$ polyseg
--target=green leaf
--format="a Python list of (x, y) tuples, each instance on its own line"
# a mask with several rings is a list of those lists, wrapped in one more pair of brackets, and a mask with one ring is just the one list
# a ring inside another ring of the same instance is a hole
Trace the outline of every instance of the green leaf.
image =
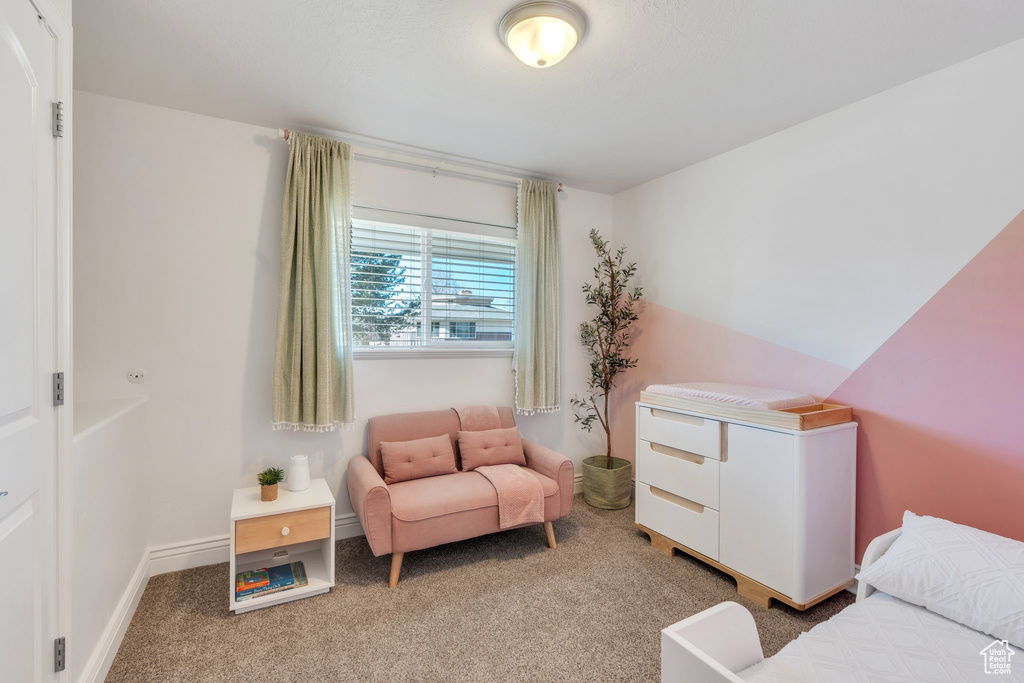
[(257, 474), (258, 481), (261, 486), (270, 486), (281, 482), (284, 477), (284, 470), (279, 468), (270, 467)]

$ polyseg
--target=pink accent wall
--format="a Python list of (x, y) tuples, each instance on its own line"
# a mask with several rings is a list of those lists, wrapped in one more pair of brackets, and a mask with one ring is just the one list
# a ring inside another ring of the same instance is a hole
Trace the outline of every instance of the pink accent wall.
[(615, 455), (633, 460), (635, 448), (635, 404), (641, 390), (650, 384), (707, 381), (782, 387), (823, 397), (828, 395), (850, 375), (850, 370), (810, 356), (656, 304), (644, 301), (640, 317), (634, 328), (631, 355), (640, 359), (637, 367), (624, 374), (614, 390), (612, 402), (612, 448)]
[(860, 428), (858, 437), (857, 558), (874, 536), (899, 526), (903, 510), (937, 516), (1024, 541), (1024, 212), (1018, 216), (839, 387), (831, 395), (830, 400), (853, 406)]
[(640, 359), (639, 366), (625, 374), (612, 395), (613, 452), (620, 457), (634, 458), (635, 416), (633, 405), (643, 387), (656, 382), (715, 381), (790, 388), (854, 407), (858, 423), (857, 559), (874, 536), (899, 526), (904, 509), (940, 517), (1024, 541), (1024, 212), (1017, 217), (855, 371), (850, 370), (650, 302), (645, 303), (635, 330), (632, 354)]

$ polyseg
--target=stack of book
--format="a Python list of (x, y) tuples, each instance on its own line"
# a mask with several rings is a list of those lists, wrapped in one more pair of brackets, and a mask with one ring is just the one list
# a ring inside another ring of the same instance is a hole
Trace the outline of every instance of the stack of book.
[(255, 597), (285, 591), (308, 585), (308, 581), (303, 564), (300, 560), (299, 562), (237, 573), (236, 581), (236, 601), (240, 602)]

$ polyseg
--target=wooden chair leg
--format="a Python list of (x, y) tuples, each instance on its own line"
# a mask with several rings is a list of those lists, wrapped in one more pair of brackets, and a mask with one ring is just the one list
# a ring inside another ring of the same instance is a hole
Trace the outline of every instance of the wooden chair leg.
[(544, 522), (544, 527), (546, 532), (548, 545), (552, 549), (557, 549), (557, 545), (554, 533), (553, 528), (552, 522)]
[(393, 552), (391, 558), (391, 567), (389, 579), (389, 588), (395, 587), (398, 583), (404, 556), (404, 552)]

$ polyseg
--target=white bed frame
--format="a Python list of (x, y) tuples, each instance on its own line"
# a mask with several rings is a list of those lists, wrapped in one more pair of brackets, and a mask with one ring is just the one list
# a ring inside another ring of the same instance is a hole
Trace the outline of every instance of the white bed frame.
[[(737, 673), (765, 660), (753, 616), (746, 608), (734, 602), (724, 602), (663, 629), (661, 633), (661, 683), (744, 683)], [(866, 550), (862, 562), (862, 570), (868, 567), (886, 552), (900, 534), (901, 528), (874, 538)], [(860, 602), (875, 592), (875, 588), (862, 582), (858, 586), (856, 600)]]

